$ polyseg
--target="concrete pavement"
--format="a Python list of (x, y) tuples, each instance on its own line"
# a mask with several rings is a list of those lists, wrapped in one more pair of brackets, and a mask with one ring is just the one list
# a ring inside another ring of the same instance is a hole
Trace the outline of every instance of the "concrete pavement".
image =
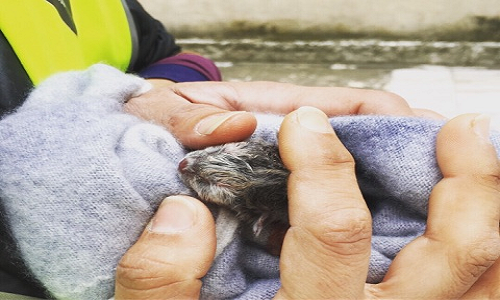
[(419, 107), (431, 109), (442, 114), (447, 117), (451, 117), (465, 113), (485, 113), (492, 116), (492, 124), (496, 129), (500, 130), (500, 69), (494, 69), (463, 67), (421, 66), (420, 67), (392, 70), (389, 82), (383, 88), (403, 96), (414, 107)]

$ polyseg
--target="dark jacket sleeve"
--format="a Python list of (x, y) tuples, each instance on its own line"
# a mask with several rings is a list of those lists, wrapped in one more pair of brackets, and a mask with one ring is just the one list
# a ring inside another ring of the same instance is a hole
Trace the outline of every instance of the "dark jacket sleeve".
[(180, 52), (180, 47), (175, 42), (174, 38), (165, 28), (162, 23), (155, 19), (145, 11), (143, 7), (135, 0), (126, 0), (128, 5), (136, 27), (139, 47), (138, 51), (138, 55), (134, 64), (128, 70), (135, 73), (160, 60), (174, 55)]
[(145, 78), (161, 78), (170, 80), (176, 82), (201, 81), (218, 81), (222, 80), (220, 71), (213, 61), (200, 55), (186, 54), (178, 55), (181, 49), (175, 42), (174, 38), (159, 21), (150, 16), (136, 0), (127, 0), (130, 12), (135, 23), (138, 42), (138, 56), (129, 71)]

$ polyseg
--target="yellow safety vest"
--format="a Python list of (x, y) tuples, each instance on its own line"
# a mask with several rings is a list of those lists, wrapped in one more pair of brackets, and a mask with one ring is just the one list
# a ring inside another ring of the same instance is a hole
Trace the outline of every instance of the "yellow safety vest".
[(59, 5), (70, 6), (71, 17), (74, 25), (73, 29), (64, 21), (54, 4), (46, 0), (0, 0), (0, 28), (21, 62), (32, 82), (36, 85), (49, 76), (57, 72), (63, 71), (84, 69), (95, 63), (106, 63), (125, 71), (132, 62), (134, 53), (133, 24), (129, 17), (126, 5), (120, 0), (73, 0), (59, 1)]

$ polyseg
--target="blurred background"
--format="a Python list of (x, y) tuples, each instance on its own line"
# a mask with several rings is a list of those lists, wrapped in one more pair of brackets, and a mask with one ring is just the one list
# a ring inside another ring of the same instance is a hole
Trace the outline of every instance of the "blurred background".
[(198, 52), (216, 61), (222, 72), (225, 80), (269, 80), (313, 86), (342, 86), (383, 89), (395, 92), (405, 97), (412, 106), (432, 109), (448, 117), (467, 112), (489, 113), (500, 120), (500, 0), (421, 0), (417, 1), (399, 0), (250, 0), (140, 0), (144, 7), (173, 33), (185, 50)]

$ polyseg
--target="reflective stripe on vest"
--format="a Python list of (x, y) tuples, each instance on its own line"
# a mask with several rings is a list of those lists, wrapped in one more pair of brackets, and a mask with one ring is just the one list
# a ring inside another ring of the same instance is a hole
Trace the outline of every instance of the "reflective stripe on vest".
[[(64, 21), (56, 7), (47, 0), (0, 0), (0, 29), (6, 37), (35, 85), (52, 74), (62, 71), (84, 69), (93, 64), (101, 62), (108, 64), (125, 71), (130, 64), (133, 50), (131, 32), (126, 11), (121, 0), (71, 0), (70, 4), (72, 17), (76, 30), (74, 30)], [(63, 4), (62, 0), (56, 0)]]

